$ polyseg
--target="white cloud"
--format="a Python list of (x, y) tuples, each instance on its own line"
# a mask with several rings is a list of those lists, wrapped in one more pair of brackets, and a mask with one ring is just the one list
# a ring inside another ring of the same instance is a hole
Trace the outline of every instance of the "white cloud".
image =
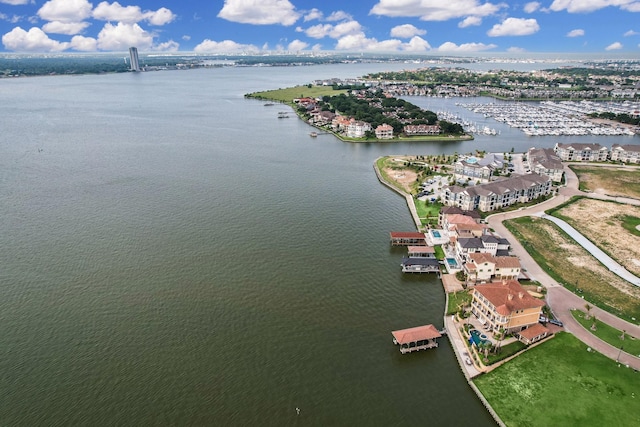
[(482, 22), (482, 18), (475, 16), (469, 16), (460, 22), (458, 25), (459, 28), (465, 28), (471, 26), (477, 26), (481, 24)]
[(488, 50), (493, 49), (498, 45), (492, 44), (485, 45), (484, 43), (467, 43), (459, 45), (452, 42), (446, 42), (437, 48), (438, 51), (445, 52), (475, 52)]
[(509, 7), (504, 3), (494, 4), (487, 2), (481, 3), (477, 0), (381, 0), (370, 10), (370, 14), (392, 17), (418, 17), (422, 20), (429, 21), (443, 21), (470, 16), (475, 16), (482, 17), (492, 15), (496, 13), (503, 8)]
[(174, 52), (178, 51), (179, 47), (179, 43), (176, 42), (172, 40), (169, 40), (169, 41), (155, 45), (152, 46), (151, 49), (153, 51), (172, 52)]
[(316, 8), (314, 8), (306, 14), (303, 19), (304, 23), (312, 20), (319, 20), (323, 18), (323, 13), (319, 10)]
[(623, 47), (623, 45), (619, 42), (614, 42), (605, 48), (606, 51), (617, 50), (622, 49)]
[(76, 23), (84, 20), (91, 15), (92, 5), (88, 0), (49, 0), (37, 11), (37, 15), (42, 19), (47, 21), (70, 22)]
[(294, 5), (288, 0), (225, 0), (224, 6), (217, 15), (218, 17), (229, 21), (250, 24), (264, 25), (275, 24), (280, 24), (286, 26), (292, 25), (300, 18), (301, 14), (295, 11)]
[(322, 51), (323, 49), (321, 44), (315, 44), (314, 46), (313, 44), (312, 51), (317, 52)]
[(92, 37), (87, 37), (76, 35), (71, 39), (70, 46), (73, 49), (77, 51), (86, 51), (88, 52), (97, 50), (97, 40)]
[(189, 35), (183, 35), (181, 38), (186, 41), (189, 41), (191, 38), (191, 36)]
[(47, 33), (63, 34), (68, 35), (73, 35), (78, 34), (91, 24), (87, 22), (67, 22), (53, 21), (47, 23), (43, 25), (42, 30)]
[(512, 18), (507, 18), (502, 23), (494, 25), (486, 34), (491, 37), (508, 36), (520, 36), (535, 34), (540, 28), (536, 20), (534, 19)]
[(258, 50), (255, 46), (251, 45), (240, 44), (230, 40), (226, 40), (219, 42), (214, 41), (206, 39), (194, 48), (194, 52), (199, 53), (230, 53), (248, 51), (256, 51)]
[(127, 51), (132, 46), (136, 46), (140, 50), (148, 50), (152, 47), (153, 36), (144, 30), (137, 24), (129, 24), (118, 22), (116, 26), (107, 22), (98, 35), (97, 42), (99, 50), (114, 51)]
[(582, 29), (574, 29), (567, 33), (566, 37), (578, 37), (583, 36), (585, 35), (585, 31)]
[(523, 48), (519, 47), (509, 47), (507, 50), (507, 52), (516, 53), (522, 53), (527, 51)]
[(23, 19), (23, 17), (15, 14), (11, 16), (5, 14), (0, 12), (0, 20), (9, 22), (13, 24), (17, 23)]
[(330, 14), (326, 19), (328, 21), (352, 20), (352, 16), (346, 12), (342, 11), (335, 11)]
[(287, 48), (288, 52), (289, 51), (295, 52), (305, 50), (309, 45), (308, 43), (295, 39), (294, 41), (290, 42)]
[(421, 52), (430, 50), (431, 48), (430, 44), (425, 40), (418, 36), (414, 36), (409, 42), (402, 45), (402, 49), (406, 51), (417, 52)]
[(96, 19), (106, 21), (114, 21), (131, 24), (146, 20), (152, 25), (158, 26), (167, 24), (173, 21), (177, 16), (170, 10), (163, 7), (155, 11), (142, 11), (139, 6), (122, 6), (117, 2), (109, 3), (103, 0), (93, 11), (92, 16)]
[(591, 12), (608, 7), (618, 7), (623, 10), (634, 12), (640, 12), (640, 2), (636, 0), (554, 0), (549, 9), (556, 12), (565, 10), (570, 13), (584, 13)]
[(336, 25), (326, 24), (319, 24), (302, 31), (309, 37), (318, 39), (326, 37), (337, 39), (347, 35), (356, 35), (362, 33), (362, 26), (356, 21), (348, 21)]
[(170, 10), (166, 8), (162, 7), (156, 11), (149, 11), (145, 12), (145, 19), (152, 25), (157, 26), (161, 26), (169, 23), (173, 21), (177, 16)]
[(0, 4), (1, 3), (12, 5), (25, 5), (31, 2), (33, 0), (0, 0)]
[(417, 35), (423, 35), (427, 33), (427, 31), (422, 29), (418, 29), (418, 28), (410, 24), (404, 24), (395, 27), (391, 29), (390, 34), (392, 37), (405, 38), (410, 38)]
[(69, 44), (50, 39), (40, 28), (34, 27), (26, 31), (20, 27), (16, 27), (2, 36), (2, 42), (5, 48), (12, 51), (25, 52), (59, 52), (67, 49)]
[(640, 33), (637, 32), (633, 30), (630, 30), (624, 33), (625, 38), (626, 37), (633, 36), (640, 34)]
[(533, 13), (540, 9), (541, 5), (539, 2), (535, 1), (534, 2), (530, 2), (525, 4), (524, 8), (523, 8), (526, 13)]

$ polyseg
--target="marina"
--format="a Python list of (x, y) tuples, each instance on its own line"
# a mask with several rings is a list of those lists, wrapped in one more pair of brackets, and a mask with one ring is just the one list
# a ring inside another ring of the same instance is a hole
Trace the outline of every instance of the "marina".
[[(592, 135), (615, 136), (634, 136), (636, 132), (632, 128), (621, 125), (590, 120), (586, 114), (614, 110), (618, 111), (622, 110), (621, 103), (615, 106), (605, 106), (598, 103), (587, 101), (564, 101), (560, 102), (542, 101), (538, 103), (533, 102), (485, 103), (460, 103), (456, 104), (477, 114), (481, 114), (485, 117), (506, 124), (510, 127), (519, 129), (527, 135), (532, 136), (577, 136)], [(626, 104), (633, 115), (639, 113), (640, 108), (636, 104)]]

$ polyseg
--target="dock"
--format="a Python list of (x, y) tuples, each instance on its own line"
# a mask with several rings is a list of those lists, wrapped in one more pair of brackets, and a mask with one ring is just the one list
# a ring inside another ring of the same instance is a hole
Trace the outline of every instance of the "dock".
[(404, 257), (401, 265), (403, 273), (440, 273), (440, 262), (436, 258), (418, 257)]
[(438, 347), (438, 343), (436, 340), (442, 336), (441, 332), (432, 324), (425, 325), (401, 330), (392, 331), (393, 339), (393, 343), (400, 346), (400, 352), (404, 354), (427, 349)]

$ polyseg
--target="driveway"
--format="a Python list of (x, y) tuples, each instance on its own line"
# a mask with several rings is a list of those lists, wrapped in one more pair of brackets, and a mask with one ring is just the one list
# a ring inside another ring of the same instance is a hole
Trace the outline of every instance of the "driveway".
[[(547, 304), (556, 317), (564, 323), (565, 329), (573, 334), (588, 346), (614, 360), (617, 360), (635, 369), (640, 371), (640, 357), (636, 357), (620, 351), (620, 349), (610, 345), (599, 339), (573, 319), (571, 312), (572, 308), (584, 309), (586, 301), (559, 285), (537, 264), (520, 243), (506, 228), (502, 222), (507, 219), (511, 219), (524, 216), (542, 216), (546, 210), (559, 205), (575, 195), (581, 195), (592, 198), (593, 193), (584, 193), (578, 190), (578, 179), (574, 172), (565, 164), (565, 175), (567, 179), (567, 185), (559, 189), (559, 194), (555, 197), (537, 205), (515, 211), (491, 215), (487, 219), (489, 225), (501, 236), (509, 240), (514, 254), (519, 257), (522, 266), (530, 277), (543, 285), (547, 290)], [(600, 321), (625, 332), (640, 340), (640, 326), (630, 323), (594, 306), (591, 311)], [(599, 199), (603, 198), (603, 195), (594, 195)]]

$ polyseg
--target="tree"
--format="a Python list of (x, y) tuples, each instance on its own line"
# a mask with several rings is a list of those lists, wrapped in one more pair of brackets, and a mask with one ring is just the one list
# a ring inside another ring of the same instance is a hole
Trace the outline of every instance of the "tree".
[(592, 307), (589, 303), (586, 303), (585, 306), (585, 308), (587, 311), (585, 319), (587, 319), (587, 321), (590, 317), (590, 311)]
[(593, 322), (590, 329), (593, 331), (595, 331), (597, 330), (597, 326), (596, 322), (597, 320), (595, 314), (593, 317), (592, 315)]

